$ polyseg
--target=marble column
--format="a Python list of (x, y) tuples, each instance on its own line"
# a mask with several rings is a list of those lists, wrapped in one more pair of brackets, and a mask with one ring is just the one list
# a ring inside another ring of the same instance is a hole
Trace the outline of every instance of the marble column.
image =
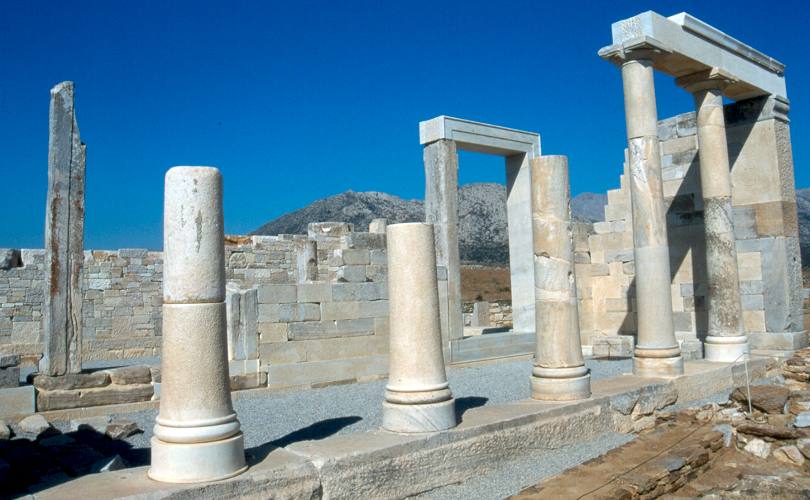
[(572, 230), (570, 212), (570, 195), (567, 156), (542, 156), (531, 159), (532, 213), (532, 227), (534, 262), (536, 344), (535, 360), (531, 378), (532, 398), (540, 400), (571, 400), (588, 398), (591, 394), (589, 369), (585, 368), (581, 345), (573, 257)]
[(233, 409), (229, 388), (226, 329), (224, 246), (221, 175), (217, 169), (208, 167), (174, 167), (167, 172), (165, 182), (164, 228), (164, 258), (162, 372), (160, 407), (151, 444), (151, 467), (147, 475), (154, 480), (175, 483), (187, 483), (219, 480), (239, 474), (246, 469), (243, 438), (237, 416)]
[(644, 57), (632, 57), (628, 56), (621, 65), (627, 130), (635, 264), (635, 293), (637, 305), (637, 340), (634, 356), (634, 373), (638, 375), (660, 377), (676, 376), (683, 373), (683, 361), (674, 332), (671, 293), (670, 261), (666, 222), (666, 208), (663, 197), (662, 172), (659, 142), (657, 134), (657, 116), (652, 61)]
[(389, 378), (383, 405), (383, 428), (390, 431), (405, 433), (435, 432), (456, 426), (455, 405), (446, 376), (442, 348), (433, 225), (422, 223), (389, 224), (387, 231), (390, 342), (389, 361)]
[(294, 241), (296, 260), (296, 275), (298, 283), (307, 283), (317, 281), (318, 277), (317, 246), (317, 241), (313, 239), (298, 239)]
[(709, 70), (680, 78), (675, 82), (694, 95), (697, 115), (698, 149), (700, 164), (700, 174), (704, 214), (708, 292), (707, 296), (708, 328), (704, 349), (706, 361), (733, 362), (749, 351), (747, 338), (744, 334), (735, 238), (733, 224), (731, 182), (722, 93), (725, 86), (731, 83), (731, 79), (717, 70)]

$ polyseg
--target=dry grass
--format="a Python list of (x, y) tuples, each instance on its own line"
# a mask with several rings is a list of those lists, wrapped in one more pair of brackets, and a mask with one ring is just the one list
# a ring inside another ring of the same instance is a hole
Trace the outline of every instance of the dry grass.
[(477, 300), (485, 300), (491, 302), (505, 300), (511, 300), (510, 275), (509, 267), (467, 266), (462, 266), (461, 273), (462, 301), (467, 302), (471, 302)]

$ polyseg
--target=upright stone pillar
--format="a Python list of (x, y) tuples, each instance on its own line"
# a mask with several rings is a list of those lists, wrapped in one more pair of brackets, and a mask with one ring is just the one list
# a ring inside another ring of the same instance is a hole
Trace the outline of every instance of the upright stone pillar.
[(634, 248), (638, 338), (634, 354), (634, 374), (659, 377), (676, 376), (683, 373), (683, 361), (674, 332), (671, 295), (670, 263), (663, 192), (661, 160), (657, 128), (657, 118), (652, 61), (641, 54), (629, 54), (621, 67), (623, 83), (627, 130)]
[(588, 398), (591, 394), (589, 369), (585, 368), (581, 345), (573, 258), (572, 229), (570, 215), (570, 195), (567, 160), (566, 156), (542, 156), (531, 159), (532, 199), (532, 225), (534, 264), (535, 298), (536, 351), (531, 380), (532, 398), (540, 400), (571, 400)]
[(233, 410), (229, 388), (226, 329), (224, 244), (221, 175), (217, 169), (206, 167), (174, 167), (166, 173), (164, 219), (164, 265), (162, 379), (160, 407), (151, 444), (151, 467), (148, 473), (151, 478), (162, 482), (185, 483), (219, 480), (238, 474), (246, 470), (243, 439), (237, 415)]
[(317, 247), (317, 241), (313, 239), (303, 239), (301, 240), (295, 240), (296, 264), (296, 275), (298, 283), (306, 283), (318, 280)]
[(442, 350), (433, 225), (421, 223), (392, 224), (387, 227), (387, 238), (390, 340), (389, 365), (389, 378), (383, 405), (383, 428), (390, 431), (406, 433), (433, 432), (450, 428), (456, 425), (455, 406), (446, 375)]
[(458, 159), (455, 141), (442, 139), (424, 146), (424, 160), (426, 183), (425, 208), (425, 221), (435, 226), (435, 244), (437, 265), (447, 271), (447, 317), (442, 318), (442, 336), (445, 341), (461, 338), (463, 334), (463, 321), (461, 291), (460, 257), (458, 243)]
[(82, 317), (81, 272), (83, 264), (83, 252), (85, 161), (86, 155), (85, 146), (81, 141), (74, 109), (74, 82), (65, 81), (55, 86), (51, 91), (49, 126), (48, 184), (45, 231), (45, 288), (43, 313), (44, 349), (39, 371), (51, 377), (81, 372), (81, 345)]
[(724, 115), (722, 90), (732, 80), (715, 69), (679, 78), (676, 83), (694, 95), (697, 114), (698, 150), (700, 162), (700, 174), (704, 211), (708, 289), (707, 299), (708, 317), (708, 331), (704, 346), (705, 360), (720, 362), (734, 362), (748, 351), (748, 342), (744, 333), (735, 237), (733, 223), (731, 181), (729, 159)]

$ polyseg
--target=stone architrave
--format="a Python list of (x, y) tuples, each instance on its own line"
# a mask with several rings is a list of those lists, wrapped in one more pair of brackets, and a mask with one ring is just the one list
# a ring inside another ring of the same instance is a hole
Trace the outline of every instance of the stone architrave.
[(733, 223), (731, 177), (723, 105), (723, 88), (734, 80), (728, 75), (716, 69), (705, 71), (679, 78), (675, 82), (693, 95), (696, 106), (701, 188), (703, 198), (706, 250), (708, 328), (704, 348), (705, 360), (719, 362), (735, 362), (748, 352), (748, 342), (744, 333), (736, 245)]
[(74, 84), (66, 80), (51, 89), (49, 129), (48, 182), (45, 231), (45, 288), (43, 314), (44, 350), (39, 370), (50, 377), (81, 372), (81, 345), (82, 317), (81, 272), (84, 258), (83, 254), (85, 169), (86, 149), (81, 141), (74, 108)]
[(212, 481), (234, 476), (246, 470), (243, 436), (230, 396), (226, 327), (224, 244), (222, 201), (222, 179), (218, 169), (207, 167), (174, 167), (166, 173), (164, 220), (164, 271), (162, 377), (160, 407), (151, 444), (151, 467), (148, 473), (150, 478), (161, 482), (184, 483)]
[(436, 432), (456, 426), (455, 405), (446, 375), (442, 350), (433, 225), (421, 223), (406, 223), (387, 226), (387, 247), (389, 278), (389, 302), (390, 334), (389, 377), (383, 405), (383, 428), (390, 431), (405, 433)]
[(653, 75), (653, 65), (647, 50), (636, 50), (625, 54), (621, 65), (627, 129), (634, 248), (638, 335), (634, 356), (634, 374), (644, 376), (670, 377), (683, 374), (683, 360), (674, 332), (671, 292), (670, 257), (666, 223), (666, 207), (663, 195), (662, 172), (659, 140), (657, 134), (657, 115)]
[(536, 354), (531, 379), (532, 398), (540, 400), (571, 400), (588, 398), (591, 394), (589, 369), (585, 367), (581, 346), (574, 265), (567, 158), (563, 156), (541, 156), (531, 160), (532, 196), (532, 223), (535, 287)]

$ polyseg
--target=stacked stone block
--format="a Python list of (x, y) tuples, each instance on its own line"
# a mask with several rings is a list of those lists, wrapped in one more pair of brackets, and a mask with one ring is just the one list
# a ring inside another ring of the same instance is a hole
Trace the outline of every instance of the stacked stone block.
[[(785, 119), (772, 99), (759, 98), (724, 106), (731, 168), (733, 217), (741, 298), (743, 328), (754, 351), (776, 353), (801, 347), (806, 340), (802, 331), (800, 259), (792, 171)], [(699, 164), (695, 113), (691, 112), (659, 121), (658, 135), (661, 142), (663, 191), (667, 208), (667, 230), (669, 235), (673, 317), (675, 331), (686, 360), (703, 356), (698, 338), (706, 335), (708, 320), (706, 308), (707, 280), (703, 218), (703, 199), (700, 189)], [(632, 230), (628, 208), (627, 163), (618, 189), (609, 191), (605, 222), (596, 222), (586, 242), (575, 234), (576, 269), (579, 286), (580, 320), (584, 343), (596, 345), (608, 342), (599, 338), (633, 334), (635, 330), (635, 292), (630, 286), (634, 273), (632, 254)], [(618, 345), (631, 345), (617, 341), (610, 344), (615, 352)]]

